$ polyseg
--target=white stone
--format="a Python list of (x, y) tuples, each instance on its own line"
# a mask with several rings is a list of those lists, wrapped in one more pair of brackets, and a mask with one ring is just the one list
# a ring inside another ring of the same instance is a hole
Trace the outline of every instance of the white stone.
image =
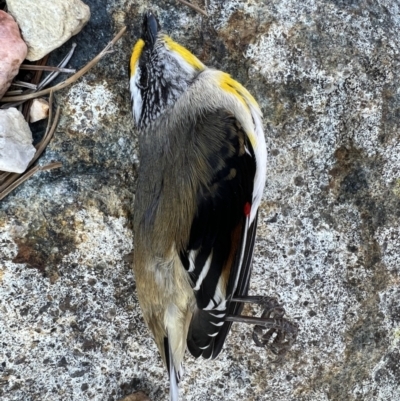
[(40, 59), (53, 50), (59, 47), (68, 40), (72, 36), (77, 34), (88, 21), (90, 17), (90, 10), (88, 6), (79, 0), (35, 0), (34, 2), (30, 0), (7, 0), (8, 11), (16, 20), (21, 30), (24, 39), (28, 46), (28, 52), (27, 59), (31, 61), (35, 61)]
[(39, 99), (34, 99), (30, 108), (29, 114), (30, 120), (31, 123), (42, 120), (47, 118), (49, 113), (49, 103), (45, 100), (41, 98), (37, 98)]
[(0, 109), (0, 170), (3, 171), (19, 173), (23, 173), (34, 156), (36, 150), (32, 143), (32, 135), (29, 127), (22, 114), (15, 108), (3, 109), (5, 110)]

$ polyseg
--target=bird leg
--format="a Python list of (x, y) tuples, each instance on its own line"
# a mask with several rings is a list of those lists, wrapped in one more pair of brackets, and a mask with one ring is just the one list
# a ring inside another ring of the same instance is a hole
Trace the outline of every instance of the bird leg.
[(255, 325), (252, 336), (256, 345), (260, 347), (266, 347), (278, 357), (272, 362), (277, 363), (281, 361), (287, 352), (296, 340), (298, 332), (298, 325), (289, 321), (284, 318), (285, 311), (282, 305), (280, 305), (276, 299), (270, 297), (254, 296), (247, 296), (245, 297), (236, 297), (231, 299), (231, 302), (244, 303), (253, 303), (261, 306), (263, 309), (261, 317), (255, 317), (240, 315), (236, 316), (230, 315), (226, 316), (226, 321), (243, 323)]

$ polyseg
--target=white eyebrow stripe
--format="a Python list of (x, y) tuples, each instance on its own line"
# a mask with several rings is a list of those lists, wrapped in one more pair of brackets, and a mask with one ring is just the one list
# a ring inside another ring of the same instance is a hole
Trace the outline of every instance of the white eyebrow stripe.
[(137, 69), (135, 74), (131, 77), (130, 81), (131, 97), (133, 104), (133, 112), (136, 124), (139, 124), (140, 119), (142, 110), (143, 102), (140, 89), (137, 86), (137, 82), (139, 81), (140, 75), (140, 71)]

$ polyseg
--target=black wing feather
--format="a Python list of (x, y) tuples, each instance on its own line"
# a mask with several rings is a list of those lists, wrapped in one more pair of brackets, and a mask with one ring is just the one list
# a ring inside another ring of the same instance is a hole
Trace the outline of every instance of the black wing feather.
[[(248, 293), (251, 274), (251, 271), (256, 232), (257, 222), (257, 215), (248, 230), (241, 270), (236, 290), (232, 297), (245, 297)], [(216, 358), (221, 351), (232, 324), (232, 322), (224, 322), (220, 332), (215, 338), (212, 351), (212, 358)], [(228, 315), (235, 316), (240, 315), (243, 309), (244, 303), (229, 302)], [(231, 282), (228, 287), (228, 291), (234, 285)], [(232, 280), (235, 276), (234, 274), (231, 276)]]
[[(189, 242), (186, 248), (180, 254), (183, 266), (188, 270), (191, 276), (197, 304), (189, 329), (187, 341), (188, 349), (194, 356), (215, 357), (219, 354), (232, 323), (224, 321), (226, 314), (237, 314), (241, 312), (242, 306), (228, 301), (233, 295), (243, 296), (247, 294), (249, 282), (256, 224), (256, 220), (248, 227), (248, 216), (245, 212), (245, 204), (251, 205), (253, 194), (253, 186), (256, 169), (255, 155), (246, 134), (234, 116), (225, 110), (218, 110), (202, 116), (193, 128), (194, 146), (203, 146), (204, 142), (209, 144), (208, 152), (200, 152), (213, 173), (208, 182), (202, 184), (197, 196), (197, 212), (192, 223)], [(228, 276), (224, 287), (226, 306), (218, 297), (216, 291), (221, 275)], [(194, 263), (190, 261), (190, 252), (195, 252)], [(234, 295), (235, 283), (238, 284)]]

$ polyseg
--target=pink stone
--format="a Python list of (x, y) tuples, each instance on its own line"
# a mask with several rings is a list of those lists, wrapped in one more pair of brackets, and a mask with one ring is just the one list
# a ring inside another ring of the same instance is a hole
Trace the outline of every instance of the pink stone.
[(19, 28), (13, 17), (0, 9), (0, 98), (2, 97), (9, 87), (13, 78), (17, 75), (20, 65), (26, 57), (28, 49), (20, 34)]

